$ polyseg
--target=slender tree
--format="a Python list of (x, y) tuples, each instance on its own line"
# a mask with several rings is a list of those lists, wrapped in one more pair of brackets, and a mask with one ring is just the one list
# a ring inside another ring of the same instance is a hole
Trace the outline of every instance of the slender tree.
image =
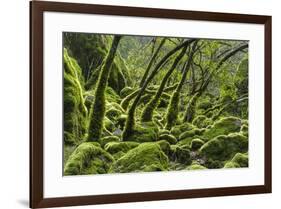
[(176, 121), (178, 117), (178, 112), (179, 106), (178, 108), (180, 97), (180, 93), (186, 79), (187, 75), (192, 63), (193, 56), (196, 50), (196, 47), (198, 42), (197, 40), (193, 43), (192, 48), (185, 66), (182, 77), (179, 83), (170, 100), (168, 110), (166, 116), (167, 123), (166, 124), (165, 128), (169, 130), (171, 129), (174, 124), (175, 126)]
[(160, 85), (156, 93), (145, 107), (142, 113), (141, 119), (143, 123), (144, 122), (152, 121), (153, 113), (155, 109), (158, 105), (165, 86), (169, 78), (170, 77), (180, 61), (186, 52), (187, 46), (185, 46), (182, 50), (180, 54), (177, 56), (169, 70), (167, 72), (162, 80)]
[(166, 38), (163, 38), (160, 43), (157, 49), (154, 53), (150, 60), (148, 65), (142, 78), (140, 82), (139, 87), (141, 88), (145, 81), (154, 62), (156, 58), (159, 53), (160, 50), (164, 44), (166, 40)]
[(87, 141), (92, 141), (99, 140), (101, 136), (102, 131), (104, 127), (103, 121), (105, 116), (105, 91), (107, 86), (109, 74), (110, 74), (111, 68), (117, 49), (119, 43), (121, 38), (121, 36), (114, 36), (111, 46), (111, 47), (105, 59), (105, 61), (101, 69), (101, 70), (98, 81), (95, 91), (95, 97), (90, 109), (90, 113), (89, 118), (90, 116), (89, 130), (88, 137)]

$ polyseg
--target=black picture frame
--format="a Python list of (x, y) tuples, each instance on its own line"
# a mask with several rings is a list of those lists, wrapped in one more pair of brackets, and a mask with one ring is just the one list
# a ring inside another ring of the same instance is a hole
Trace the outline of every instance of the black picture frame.
[[(86, 4), (32, 1), (30, 4), (30, 208), (36, 208), (98, 204), (159, 200), (161, 200), (217, 196), (251, 194), (266, 193), (271, 193), (272, 189), (272, 161), (271, 157), (272, 153), (271, 130), (272, 113), (271, 66), (271, 61), (272, 57), (271, 52), (272, 44), (271, 39), (271, 16), (250, 15), (240, 14), (206, 12), (145, 8), (133, 7), (113, 6)], [(43, 95), (43, 31), (43, 13), (47, 11), (89, 14), (101, 14), (119, 16), (127, 16), (175, 19), (212, 21), (259, 24), (264, 25), (264, 36), (265, 55), (264, 76), (265, 88), (264, 103), (265, 107), (264, 146), (265, 159), (264, 174), (264, 185), (259, 185), (236, 187), (227, 187), (221, 188), (163, 191), (155, 192), (97, 195), (66, 197), (48, 198), (44, 198), (43, 191), (43, 170), (44, 166), (43, 161)]]

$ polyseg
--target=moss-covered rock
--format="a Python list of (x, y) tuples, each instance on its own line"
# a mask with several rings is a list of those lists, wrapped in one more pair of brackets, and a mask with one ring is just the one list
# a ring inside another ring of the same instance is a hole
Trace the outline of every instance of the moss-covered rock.
[(212, 120), (209, 118), (203, 115), (198, 115), (200, 116), (195, 117), (192, 122), (192, 124), (198, 127), (199, 128), (205, 128), (210, 125), (212, 124)]
[(161, 136), (160, 134), (159, 140), (164, 140), (168, 142), (170, 143), (168, 144), (176, 144), (177, 142), (176, 136), (175, 138), (173, 135), (167, 134), (162, 134)]
[(108, 142), (104, 147), (105, 150), (111, 154), (115, 154), (119, 152), (121, 152), (125, 153), (130, 150), (138, 146), (140, 144), (136, 142), (132, 142), (128, 141), (129, 142)]
[(108, 136), (101, 138), (99, 141), (101, 146), (104, 147), (107, 143), (112, 142), (119, 142), (120, 140), (120, 138), (116, 136)]
[(73, 175), (94, 174), (100, 174), (107, 173), (110, 167), (114, 160), (112, 156), (100, 147), (96, 146), (95, 143), (89, 142), (84, 142), (76, 148), (74, 152), (70, 155), (69, 159), (68, 159), (64, 168), (64, 175)]
[(224, 168), (233, 168), (248, 167), (248, 154), (237, 153), (231, 160), (224, 165)]
[(182, 123), (184, 124), (174, 126), (171, 130), (171, 134), (173, 135), (177, 138), (179, 138), (180, 135), (184, 132), (191, 130), (195, 128), (191, 123)]
[(168, 134), (169, 136), (170, 132), (170, 131), (165, 129), (161, 129), (159, 132), (159, 134), (160, 136), (166, 134)]
[(156, 123), (150, 122), (145, 122), (147, 123), (143, 123), (140, 125), (135, 126), (133, 132), (129, 137), (130, 138), (123, 138), (124, 141), (128, 141), (145, 142), (150, 142), (157, 141), (159, 137), (159, 129), (157, 125), (154, 124)]
[(64, 140), (65, 144), (73, 145), (78, 144), (83, 141), (86, 136), (87, 132), (88, 118), (88, 111), (85, 105), (85, 102), (83, 96), (83, 78), (81, 75), (81, 69), (75, 59), (69, 56), (67, 51), (68, 50), (64, 49)]
[(206, 129), (202, 129), (194, 128), (194, 129), (187, 131), (186, 131), (181, 134), (180, 133), (179, 140), (183, 140), (189, 138), (191, 138), (195, 136), (200, 136), (205, 130)]
[(172, 150), (171, 149), (170, 143), (165, 140), (161, 140), (156, 142), (152, 142), (150, 143), (155, 143), (159, 145), (162, 151), (168, 156), (170, 155)]
[(243, 136), (242, 134), (236, 133), (231, 133), (233, 134), (219, 136), (209, 141), (203, 145), (200, 149), (200, 154), (208, 159), (224, 161), (224, 160), (228, 160), (234, 156), (237, 152), (247, 152), (248, 150), (248, 141), (247, 137)]
[(159, 145), (155, 143), (142, 143), (137, 147), (129, 151), (123, 156), (114, 163), (111, 168), (110, 171), (116, 173), (139, 172), (162, 171), (168, 170), (168, 158), (161, 149)]
[(194, 139), (191, 141), (191, 142), (190, 146), (191, 150), (197, 150), (201, 148), (204, 144), (205, 142), (202, 140), (198, 138)]
[(203, 134), (203, 138), (206, 140), (210, 140), (217, 136), (222, 135), (226, 135), (230, 133), (237, 132), (239, 132), (241, 127), (242, 123), (241, 119), (234, 117), (230, 116), (232, 117), (226, 117), (222, 118), (214, 123), (210, 128), (206, 129), (206, 130)]
[(200, 170), (207, 169), (207, 168), (199, 164), (193, 164), (189, 166), (185, 169), (188, 170)]
[(191, 159), (190, 151), (188, 147), (183, 147), (176, 145), (171, 145), (171, 156), (170, 154), (171, 160), (178, 162), (182, 164), (188, 165), (191, 164), (192, 160)]

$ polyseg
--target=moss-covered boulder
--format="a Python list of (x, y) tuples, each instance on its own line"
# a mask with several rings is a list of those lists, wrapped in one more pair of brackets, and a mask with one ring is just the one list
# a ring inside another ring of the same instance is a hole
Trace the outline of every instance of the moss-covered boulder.
[(200, 116), (195, 117), (192, 122), (192, 124), (198, 127), (199, 128), (205, 128), (212, 124), (212, 120), (209, 118), (203, 115), (198, 115)]
[(209, 140), (210, 140), (217, 136), (222, 135), (227, 135), (234, 132), (239, 132), (242, 125), (242, 122), (240, 118), (234, 117), (230, 116), (232, 117), (224, 117), (214, 123), (210, 128), (206, 129), (204, 133), (203, 134), (203, 138), (208, 141)]
[(125, 153), (134, 148), (138, 146), (140, 144), (136, 142), (126, 141), (128, 142), (108, 142), (104, 147), (105, 150), (111, 154), (115, 154), (119, 152), (121, 152)]
[(192, 150), (197, 150), (201, 148), (203, 146), (205, 142), (202, 140), (198, 138), (194, 139), (193, 139), (190, 144), (191, 151)]
[(202, 170), (207, 169), (207, 168), (199, 164), (193, 164), (189, 166), (185, 169), (188, 170)]
[(248, 154), (237, 153), (233, 158), (224, 165), (224, 168), (235, 168), (248, 167)]
[(110, 171), (116, 173), (139, 172), (159, 171), (163, 171), (168, 170), (168, 158), (165, 154), (161, 149), (161, 148), (158, 144), (154, 143), (142, 143), (137, 147), (129, 151), (123, 156), (112, 164)]
[(194, 129), (186, 131), (181, 134), (180, 133), (179, 140), (185, 140), (183, 139), (191, 138), (195, 136), (200, 136), (205, 130), (206, 129), (202, 129), (194, 128)]
[(81, 69), (75, 59), (68, 55), (68, 51), (64, 48), (64, 140), (65, 144), (73, 145), (78, 144), (84, 139), (87, 133), (88, 117), (88, 111), (85, 105), (85, 102), (83, 96), (83, 78), (81, 74), (82, 73)]
[(90, 142), (85, 142), (81, 144), (80, 144), (70, 156), (65, 165), (64, 170), (64, 175), (73, 175), (94, 174), (102, 174), (107, 173), (110, 167), (114, 160), (112, 156), (110, 154), (94, 143)]
[(195, 128), (191, 123), (182, 123), (184, 124), (174, 126), (171, 130), (171, 134), (173, 135), (177, 138), (179, 138), (180, 135), (184, 132), (191, 130)]
[(182, 164), (188, 165), (191, 164), (192, 160), (191, 159), (190, 151), (188, 147), (183, 147), (176, 145), (171, 145), (171, 159), (174, 161), (178, 162)]
[(120, 138), (116, 136), (108, 136), (101, 138), (99, 141), (101, 146), (104, 147), (107, 143), (112, 142), (119, 142), (120, 140)]
[(154, 124), (156, 123), (150, 122), (146, 122), (144, 123), (143, 123), (134, 127), (133, 133), (127, 138), (123, 139), (124, 141), (128, 141), (145, 142), (150, 142), (157, 141), (159, 137), (159, 129), (157, 125)]
[(155, 143), (159, 145), (162, 151), (168, 156), (170, 155), (172, 150), (171, 149), (170, 143), (169, 143), (165, 140), (161, 140), (156, 142), (152, 142), (150, 143)]
[(176, 144), (177, 142), (176, 136), (175, 138), (173, 135), (167, 134), (163, 134), (159, 136), (159, 140), (165, 140), (166, 141), (170, 144)]
[(222, 161), (231, 159), (237, 152), (247, 152), (248, 150), (248, 141), (247, 137), (243, 136), (242, 134), (236, 133), (231, 133), (233, 134), (219, 136), (209, 141), (203, 145), (200, 149), (200, 155), (201, 155), (207, 158), (207, 159), (218, 160)]

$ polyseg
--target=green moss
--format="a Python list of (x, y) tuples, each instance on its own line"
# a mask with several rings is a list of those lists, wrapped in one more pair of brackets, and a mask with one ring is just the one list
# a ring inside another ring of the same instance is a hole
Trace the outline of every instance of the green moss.
[(247, 137), (248, 137), (248, 125), (244, 124), (241, 126), (240, 133), (242, 134)]
[(115, 154), (119, 152), (121, 152), (125, 153), (130, 150), (138, 146), (140, 144), (136, 142), (127, 141), (129, 142), (108, 142), (104, 147), (105, 150), (111, 154)]
[(189, 166), (185, 169), (188, 170), (200, 170), (207, 169), (207, 168), (199, 164), (193, 164)]
[(192, 124), (198, 127), (199, 128), (205, 128), (210, 125), (212, 124), (212, 120), (203, 115), (198, 115), (200, 116), (195, 117), (192, 122)]
[(224, 117), (217, 121), (209, 128), (204, 132), (203, 136), (205, 140), (210, 140), (217, 136), (222, 135), (226, 135), (230, 133), (237, 132), (239, 132), (242, 124), (242, 120), (236, 117)]
[(116, 161), (115, 162), (112, 166), (110, 170), (112, 172), (117, 173), (138, 172), (162, 171), (168, 170), (168, 158), (161, 149), (159, 145), (154, 143), (142, 143), (137, 147), (129, 151), (122, 157)]
[(160, 134), (159, 140), (164, 140), (168, 142), (170, 143), (168, 144), (176, 144), (177, 142), (176, 136), (175, 138), (173, 135), (167, 134), (162, 134), (161, 136)]
[(194, 128), (194, 126), (190, 123), (182, 123), (184, 124), (174, 126), (171, 130), (171, 134), (177, 138), (179, 138), (180, 134), (181, 134), (186, 131), (188, 131)]
[[(189, 138), (187, 138), (182, 140), (177, 143), (178, 146), (183, 147), (190, 147), (191, 143), (191, 141), (195, 138), (191, 137)], [(197, 136), (194, 137), (197, 138)]]
[(237, 71), (235, 75), (234, 80), (237, 90), (238, 95), (242, 95), (243, 94), (248, 93), (248, 58), (242, 60), (237, 69)]
[(104, 119), (104, 128), (109, 131), (112, 132), (114, 131), (116, 127), (115, 126), (113, 122), (109, 119), (106, 117)]
[(133, 92), (134, 92), (134, 89), (131, 87), (126, 86), (126, 87), (123, 88), (120, 92), (120, 97), (123, 98), (124, 98)]
[(161, 129), (159, 132), (159, 134), (160, 136), (166, 134), (168, 134), (169, 136), (170, 132), (170, 131), (165, 129)]
[(116, 126), (119, 126), (122, 130), (124, 127), (127, 119), (127, 115), (124, 114), (120, 115), (117, 119)]
[(159, 145), (162, 151), (168, 156), (170, 155), (171, 151), (170, 143), (165, 140), (161, 140), (156, 142), (152, 142), (150, 143), (155, 143)]
[(85, 102), (83, 96), (83, 89), (81, 83), (83, 84), (83, 79), (81, 75), (81, 70), (79, 66), (75, 60), (69, 56), (67, 51), (68, 50), (64, 49), (64, 141), (66, 144), (73, 145), (78, 144), (83, 141), (86, 136), (87, 132), (88, 120), (88, 111), (85, 105)]
[(108, 137), (104, 137), (99, 140), (100, 143), (103, 148), (107, 143), (112, 142), (119, 142), (120, 140), (120, 138), (116, 136), (106, 136)]
[(232, 161), (227, 162), (224, 167), (225, 168), (233, 168), (248, 167), (248, 154), (237, 153), (231, 160)]
[(117, 103), (121, 102), (121, 98), (120, 97), (115, 91), (115, 90), (108, 86), (107, 85), (105, 92), (105, 97), (107, 102), (116, 103)]
[(172, 96), (170, 100), (166, 116), (166, 123), (167, 121), (165, 128), (169, 130), (175, 125), (178, 118), (179, 106), (180, 93), (176, 91), (172, 94)]
[(189, 138), (193, 138), (191, 137), (202, 135), (200, 134), (204, 133), (205, 129), (200, 129), (196, 128), (191, 130), (186, 131), (181, 134), (180, 133), (179, 140), (183, 140)]
[(228, 160), (234, 156), (237, 152), (244, 152), (248, 151), (248, 139), (244, 136), (241, 134), (237, 133), (233, 133), (233, 134), (219, 136), (209, 141), (203, 145), (200, 149), (200, 154), (208, 159), (219, 160), (221, 161)]
[(191, 160), (190, 150), (186, 147), (182, 147), (177, 145), (171, 145), (171, 156), (170, 156), (173, 161), (176, 161), (182, 164), (188, 165), (191, 164), (192, 161)]
[(119, 118), (122, 114), (123, 112), (113, 107), (109, 108), (106, 112), (106, 117), (111, 120), (114, 121), (116, 121), (118, 117)]
[(131, 134), (127, 138), (123, 138), (124, 141), (129, 141), (144, 142), (148, 142), (157, 141), (159, 137), (159, 129), (157, 125), (156, 125), (152, 122), (145, 122), (147, 123), (143, 123), (140, 125), (136, 125), (133, 130)]
[(121, 102), (121, 107), (125, 110), (127, 109), (132, 99), (134, 99), (138, 94), (140, 90), (141, 89), (138, 89), (134, 91), (128, 95), (124, 98), (123, 99)]
[(110, 90), (110, 94), (108, 91), (107, 85), (111, 68), (117, 49), (119, 43), (121, 38), (121, 36), (114, 36), (110, 49), (106, 57), (103, 65), (101, 68), (101, 73), (100, 71), (99, 77), (95, 90), (94, 96), (95, 96), (93, 104), (91, 105), (90, 114), (89, 118), (90, 118), (89, 128), (88, 141), (97, 140), (101, 138), (101, 135), (104, 127), (103, 120), (104, 122), (105, 112), (105, 104), (106, 106), (105, 94), (109, 94), (112, 95), (114, 91)]
[(196, 113), (196, 104), (199, 96), (199, 92), (198, 92), (194, 94), (190, 99), (186, 108), (186, 110), (183, 118), (183, 122), (191, 122), (193, 119)]
[(193, 150), (197, 150), (201, 148), (203, 146), (205, 142), (202, 140), (197, 138), (192, 140), (190, 146), (192, 151)]
[(89, 142), (85, 142), (78, 146), (68, 159), (64, 168), (64, 175), (73, 175), (94, 174), (100, 174), (107, 173), (110, 167), (114, 160), (112, 156), (101, 148), (95, 145), (95, 143)]
[(63, 149), (64, 153), (63, 151), (64, 157), (63, 159), (64, 163), (64, 167), (68, 159), (71, 154), (76, 148), (76, 146), (74, 146), (64, 145), (64, 151)]

